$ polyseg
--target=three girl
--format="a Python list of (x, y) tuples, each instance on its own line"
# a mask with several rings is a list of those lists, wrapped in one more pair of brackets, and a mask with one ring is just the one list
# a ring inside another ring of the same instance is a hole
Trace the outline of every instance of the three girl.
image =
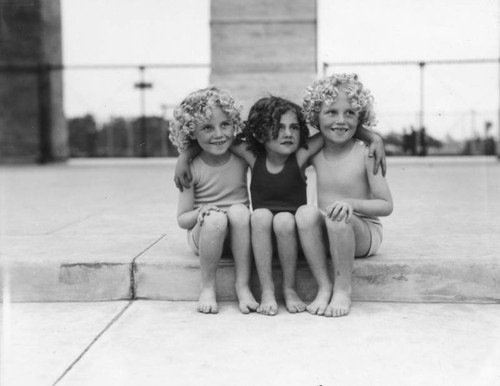
[[(231, 151), (240, 156), (252, 168), (252, 176), (250, 188), (253, 211), (251, 215), (251, 241), (261, 288), (261, 302), (256, 311), (266, 315), (275, 315), (278, 310), (272, 273), (273, 252), (277, 250), (283, 273), (283, 293), (288, 311), (293, 313), (307, 310), (312, 313), (318, 313), (317, 299), (307, 308), (295, 291), (295, 274), (299, 248), (296, 219), (295, 215), (300, 206), (307, 205), (305, 171), (309, 161), (324, 145), (323, 132), (308, 139), (309, 131), (299, 106), (282, 98), (270, 96), (259, 100), (252, 107), (241, 137), (244, 143), (231, 146)], [(183, 176), (191, 177), (187, 166), (188, 160), (200, 150), (197, 146), (191, 146), (187, 152), (181, 153), (176, 169), (176, 184), (182, 189), (180, 181), (184, 181), (185, 188), (190, 185)], [(371, 142), (376, 155), (383, 154), (383, 144), (378, 136), (361, 126), (354, 131), (358, 137)]]

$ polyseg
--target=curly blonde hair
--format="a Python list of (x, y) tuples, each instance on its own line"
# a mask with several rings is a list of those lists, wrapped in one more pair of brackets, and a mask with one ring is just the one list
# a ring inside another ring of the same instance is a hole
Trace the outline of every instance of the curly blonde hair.
[(375, 128), (376, 122), (373, 106), (374, 101), (370, 92), (358, 79), (356, 74), (352, 73), (350, 74), (334, 74), (316, 81), (305, 90), (303, 101), (303, 109), (307, 123), (319, 130), (319, 113), (324, 102), (328, 104), (335, 102), (340, 92), (345, 92), (353, 110), (359, 114), (359, 118), (358, 127), (362, 126), (367, 129)]
[(240, 113), (241, 107), (236, 105), (235, 99), (226, 92), (215, 87), (210, 87), (195, 91), (188, 95), (174, 111), (170, 129), (169, 139), (177, 148), (181, 152), (197, 141), (193, 138), (193, 133), (196, 127), (210, 119), (214, 108), (221, 108), (224, 113), (226, 113), (234, 128), (234, 135), (241, 133), (243, 124)]

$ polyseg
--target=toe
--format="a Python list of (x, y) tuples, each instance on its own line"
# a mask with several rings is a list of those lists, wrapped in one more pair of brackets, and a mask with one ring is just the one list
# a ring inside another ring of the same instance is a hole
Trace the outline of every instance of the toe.
[(250, 310), (248, 306), (244, 305), (240, 305), (240, 311), (244, 314), (249, 314), (250, 312)]
[(306, 310), (310, 313), (314, 315), (316, 314), (317, 309), (311, 305), (310, 305), (306, 307)]

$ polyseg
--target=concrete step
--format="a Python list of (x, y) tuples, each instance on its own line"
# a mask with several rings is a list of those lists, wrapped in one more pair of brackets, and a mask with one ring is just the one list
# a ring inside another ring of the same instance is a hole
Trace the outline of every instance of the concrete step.
[[(111, 239), (94, 238), (81, 240), (71, 238), (66, 240), (66, 253), (58, 250), (56, 259), (40, 258), (2, 260), (0, 267), (2, 283), (0, 290), (2, 299), (19, 302), (56, 301), (99, 301), (137, 299), (162, 300), (197, 300), (199, 292), (199, 258), (190, 253), (182, 233), (175, 233), (171, 236), (164, 236), (155, 242), (152, 238), (143, 238), (144, 245), (150, 245), (142, 251), (137, 250), (128, 255), (110, 254), (113, 244)], [(414, 254), (401, 255), (400, 246), (388, 243), (372, 258), (355, 260), (353, 278), (353, 300), (362, 301), (442, 302), (500, 303), (500, 261), (494, 254), (473, 258), (459, 256), (431, 256), (425, 257)], [(234, 265), (232, 258), (222, 258), (217, 279), (217, 291), (219, 300), (235, 300), (234, 280), (235, 276)], [(298, 263), (297, 280), (297, 291), (304, 300), (314, 299), (317, 287), (306, 262), (302, 260)], [(93, 258), (78, 259), (79, 254), (71, 255), (70, 250), (81, 248), (88, 243), (102, 243), (108, 250), (104, 257), (98, 255)], [(277, 294), (281, 299), (281, 272), (278, 261), (273, 270)], [(255, 296), (259, 298), (259, 282), (254, 268), (252, 284)]]
[[(478, 259), (453, 259), (452, 263), (444, 258), (431, 260), (393, 255), (394, 250), (382, 248), (381, 253), (366, 259), (356, 259), (353, 274), (353, 300), (365, 301), (432, 302), (500, 303), (500, 264), (497, 258), (493, 257)], [(199, 258), (191, 254), (185, 246), (177, 245), (172, 246), (172, 241), (166, 237), (137, 259), (134, 270), (135, 296), (140, 299), (173, 300), (197, 300), (199, 292)], [(217, 275), (217, 297), (222, 300), (236, 300), (233, 284), (235, 276), (233, 259), (222, 259)], [(306, 262), (303, 260), (298, 263), (297, 278), (297, 291), (304, 300), (311, 300), (316, 296), (317, 286)], [(281, 290), (281, 272), (277, 261), (273, 271), (278, 297), (282, 297)], [(259, 284), (254, 269), (253, 282), (254, 294), (259, 295)]]

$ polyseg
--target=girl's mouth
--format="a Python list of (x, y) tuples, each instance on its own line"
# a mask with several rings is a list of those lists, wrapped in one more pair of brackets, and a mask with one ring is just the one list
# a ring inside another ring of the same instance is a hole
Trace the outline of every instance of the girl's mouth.
[(225, 144), (227, 142), (225, 141), (220, 141), (216, 142), (212, 142), (211, 144), (217, 146), (221, 146)]

